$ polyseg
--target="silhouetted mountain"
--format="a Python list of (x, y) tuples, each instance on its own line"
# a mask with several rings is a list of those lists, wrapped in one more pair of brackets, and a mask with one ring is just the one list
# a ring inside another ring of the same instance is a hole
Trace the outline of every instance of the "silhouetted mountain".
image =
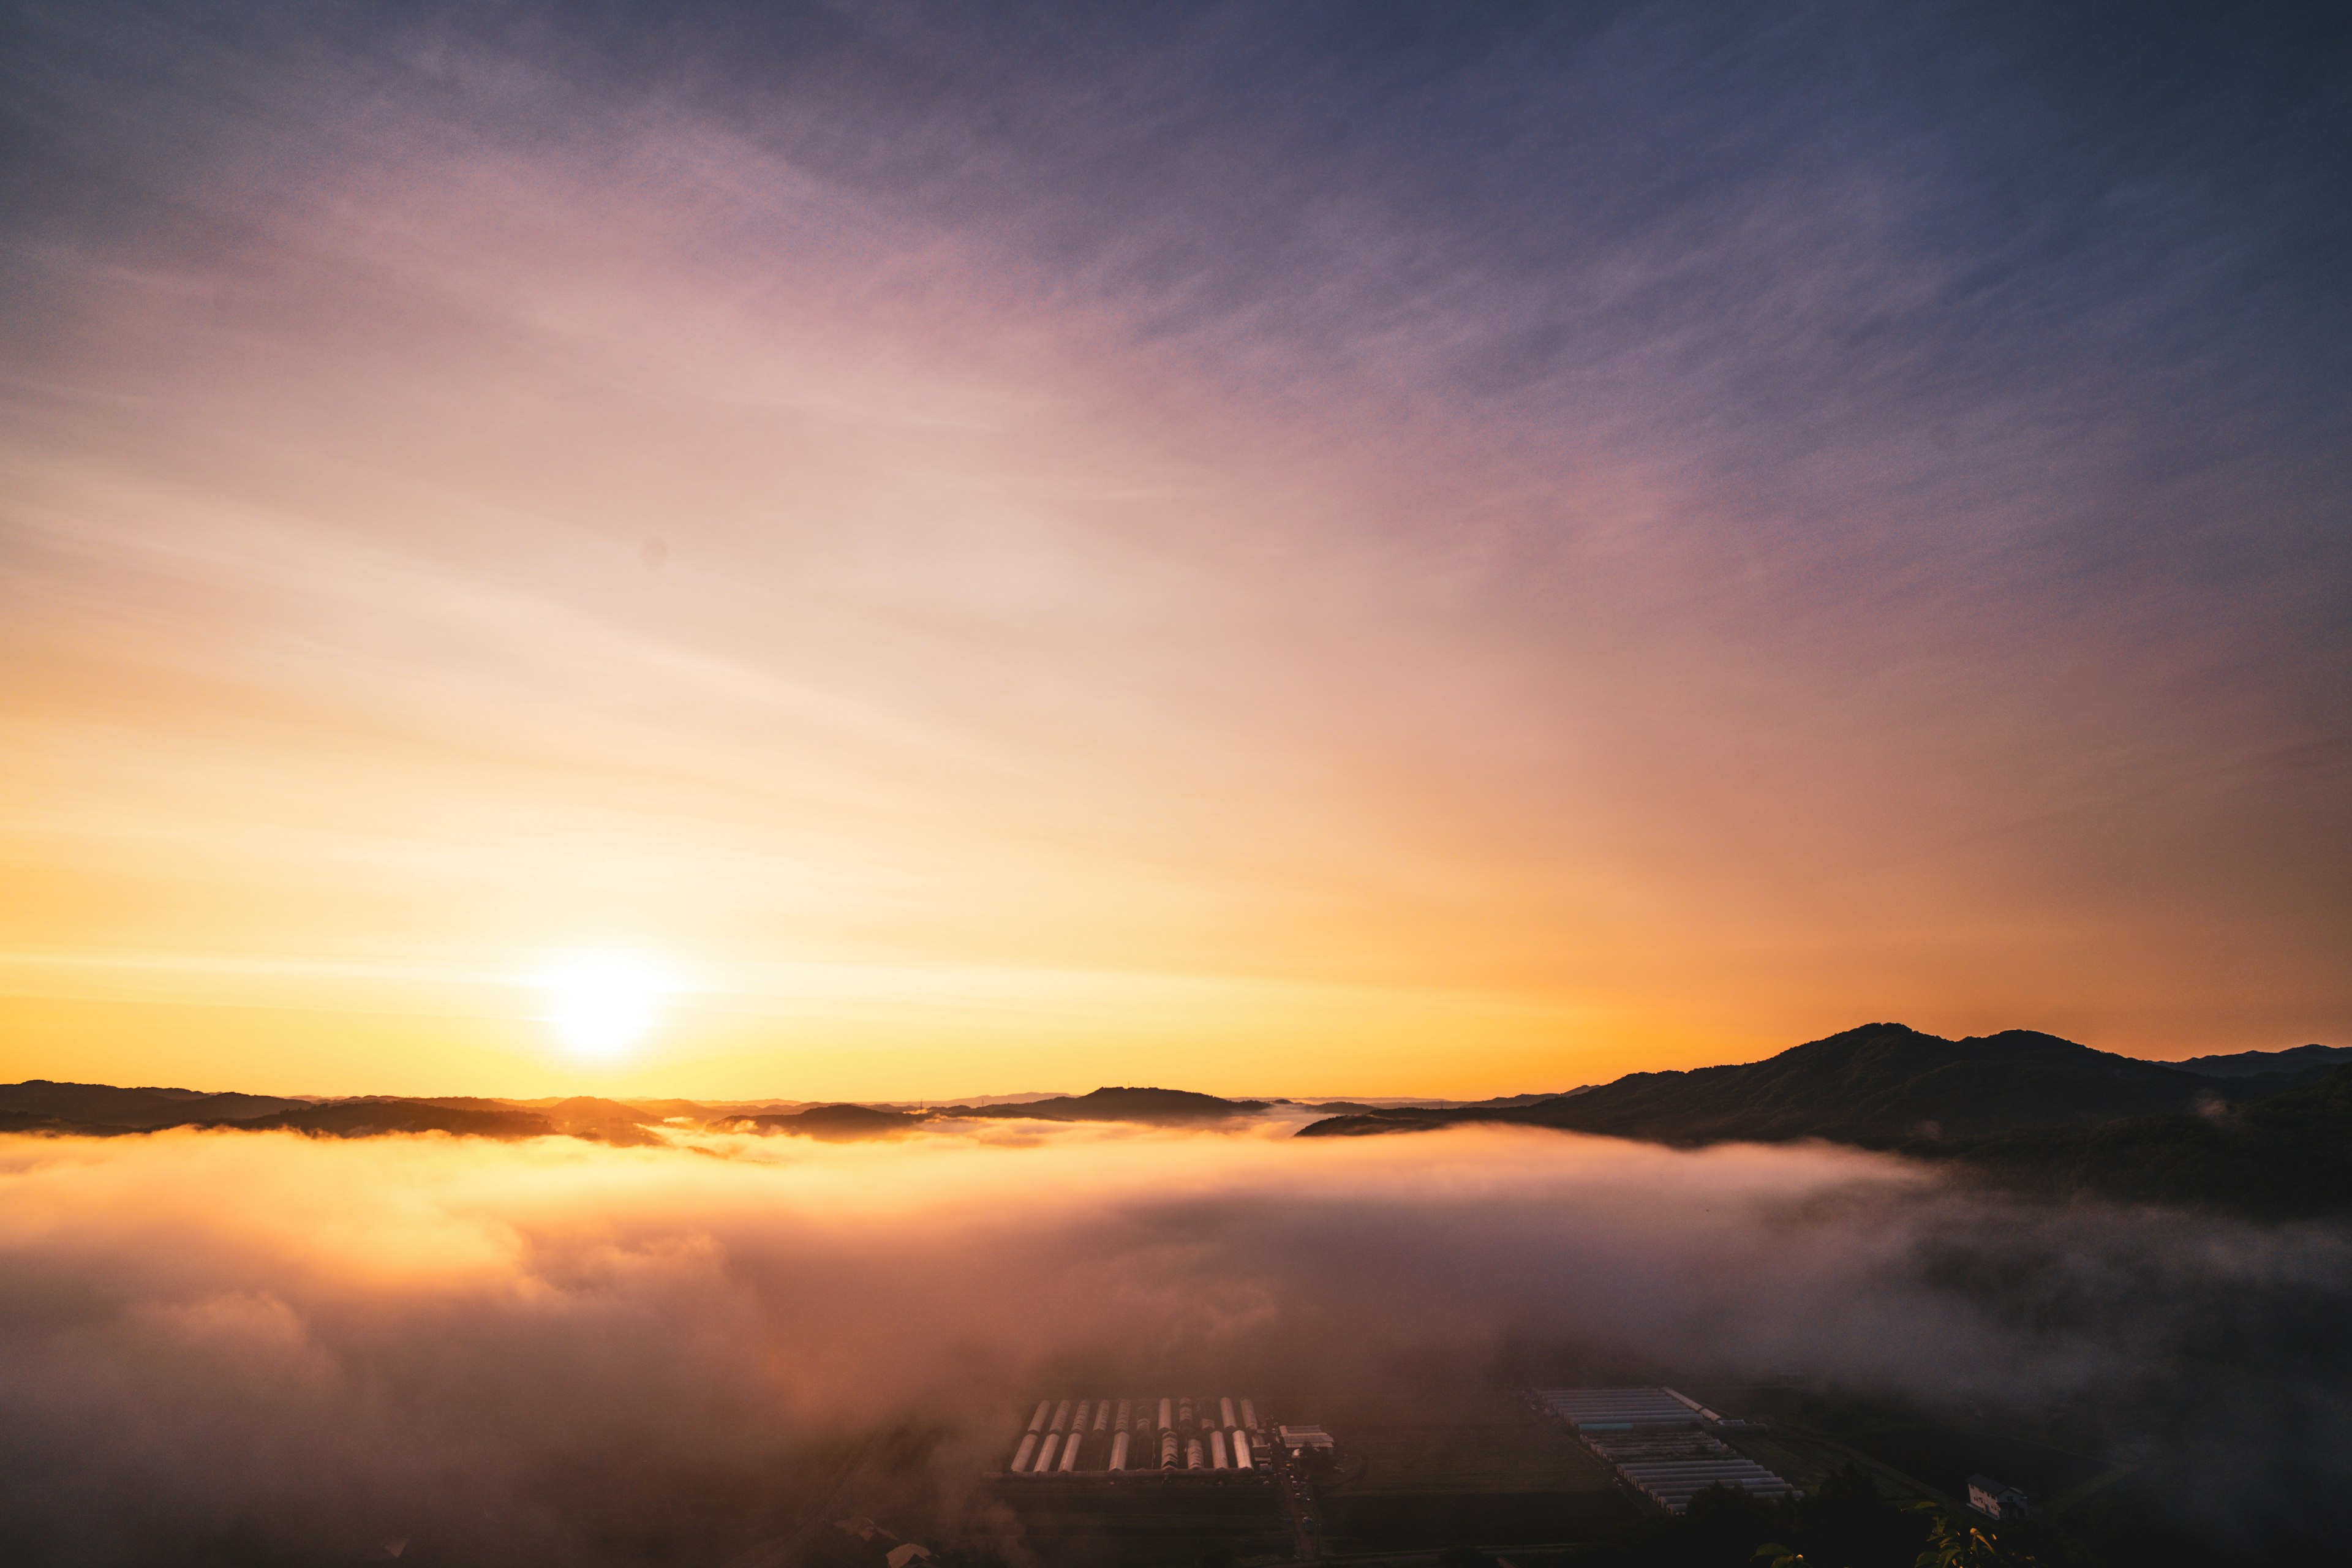
[(1003, 1119), (1026, 1118), (1065, 1121), (1132, 1121), (1167, 1125), (1225, 1120), (1264, 1111), (1269, 1103), (1263, 1100), (1234, 1100), (1195, 1092), (1141, 1087), (1105, 1087), (1078, 1097), (1063, 1096), (1016, 1104), (947, 1107), (936, 1112), (942, 1116)]
[(147, 1129), (202, 1122), (247, 1120), (296, 1108), (308, 1102), (274, 1097), (152, 1087), (129, 1088), (35, 1079), (0, 1087), (0, 1110), (103, 1127)]
[(1593, 1086), (1587, 1085), (1565, 1091), (1553, 1091), (1494, 1097), (1477, 1101), (1455, 1101), (1439, 1100), (1427, 1102), (1436, 1107), (1459, 1110), (1507, 1109), (1531, 1105), (1546, 1101), (1564, 1100), (1589, 1092)]
[(1952, 1042), (1895, 1024), (1873, 1024), (1791, 1048), (1762, 1062), (1671, 1072), (1635, 1074), (1574, 1094), (1521, 1108), (1394, 1110), (1338, 1118), (1302, 1129), (1302, 1137), (1417, 1130), (1473, 1121), (1514, 1122), (1685, 1145), (1730, 1141), (1780, 1142), (1810, 1137), (1881, 1147), (1919, 1138), (1976, 1136), (2027, 1128), (2094, 1124), (2127, 1117), (2189, 1111), (2229, 1087), (2178, 1068), (2102, 1052), (2045, 1034), (2020, 1030)]
[(1333, 1114), (1350, 1114), (1375, 1117), (1400, 1114), (1410, 1116), (1423, 1111), (1475, 1111), (1514, 1109), (1565, 1099), (1590, 1091), (1588, 1086), (1566, 1091), (1550, 1091), (1501, 1096), (1473, 1101), (1435, 1099), (1400, 1099), (1368, 1101), (1342, 1100), (1278, 1100), (1269, 1102), (1276, 1105), (1292, 1104)]
[(1429, 1108), (1364, 1108), (1307, 1124), (1295, 1136), (1303, 1137), (1365, 1136), (1433, 1130), (1452, 1125), (1477, 1122), (1527, 1121), (1525, 1117), (1497, 1113), (1485, 1114)]
[(179, 1126), (251, 1131), (288, 1130), (344, 1137), (428, 1131), (508, 1139), (562, 1133), (614, 1144), (658, 1144), (663, 1141), (646, 1128), (659, 1118), (621, 1102), (587, 1097), (545, 1102), (540, 1109), (482, 1097), (370, 1097), (319, 1101), (264, 1096), (34, 1081), (0, 1087), (0, 1131), (35, 1131), (63, 1135), (100, 1135), (154, 1131)]
[[(1005, 1106), (1057, 1099), (1072, 1098), (1063, 1091), (1021, 1091), (964, 1098), (952, 1102), (962, 1107)], [(909, 1109), (927, 1108), (929, 1101), (920, 1106), (910, 1104), (901, 1108)]]
[(727, 1102), (700, 1102), (678, 1099), (656, 1099), (628, 1102), (628, 1108), (656, 1121), (676, 1119), (707, 1124), (739, 1117), (786, 1114), (809, 1108), (818, 1102), (778, 1100)]
[(0, 1133), (44, 1133), (55, 1135), (96, 1136), (125, 1135), (148, 1130), (74, 1121), (28, 1111), (0, 1110)]
[(403, 1099), (353, 1099), (304, 1106), (268, 1116), (238, 1121), (226, 1125), (249, 1131), (292, 1130), (316, 1136), (353, 1137), (433, 1131), (508, 1140), (554, 1134), (558, 1130), (547, 1116), (500, 1102), (480, 1101), (466, 1105)]
[(2279, 1218), (2352, 1212), (2352, 1066), (2347, 1064), (2309, 1084), (2227, 1108), (2213, 1106), (2202, 1113), (2135, 1119), (2095, 1128), (2017, 1131), (1911, 1151), (1927, 1156), (1959, 1162), (1996, 1184), (2056, 1195), (2087, 1190), (2118, 1200), (2214, 1206)]
[(889, 1110), (848, 1102), (816, 1106), (799, 1112), (731, 1119), (735, 1125), (754, 1127), (761, 1131), (812, 1137), (829, 1142), (855, 1141), (891, 1135), (904, 1131), (929, 1119), (928, 1113)]
[(595, 1097), (581, 1096), (561, 1100), (518, 1102), (518, 1107), (544, 1116), (560, 1133), (620, 1146), (658, 1146), (665, 1141), (646, 1129), (663, 1119), (659, 1116), (625, 1103)]
[(2277, 1051), (2250, 1051), (2189, 1058), (2173, 1065), (2200, 1075), (2221, 1078), (2291, 1077), (2308, 1081), (2321, 1078), (2338, 1067), (2352, 1062), (2352, 1047), (2331, 1047), (2313, 1044)]

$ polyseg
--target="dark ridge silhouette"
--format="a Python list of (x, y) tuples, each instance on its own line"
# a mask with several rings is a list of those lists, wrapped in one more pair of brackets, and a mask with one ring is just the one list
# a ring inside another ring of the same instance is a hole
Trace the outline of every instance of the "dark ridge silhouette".
[(2053, 1196), (2088, 1190), (2116, 1200), (2221, 1208), (2271, 1218), (2307, 1217), (2352, 1212), (2352, 1065), (2346, 1065), (2310, 1083), (2231, 1107), (2212, 1107), (2203, 1113), (2132, 1119), (2095, 1128), (2022, 1131), (1909, 1151), (1927, 1157), (1957, 1162), (1992, 1184)]
[(1335, 1115), (1359, 1115), (1370, 1117), (1398, 1116), (1410, 1117), (1422, 1112), (1471, 1112), (1523, 1108), (1543, 1102), (1562, 1100), (1588, 1092), (1591, 1085), (1565, 1091), (1549, 1091), (1495, 1097), (1474, 1101), (1436, 1099), (1402, 1100), (1370, 1102), (1342, 1100), (1272, 1100), (1274, 1105), (1294, 1105)]
[(1005, 1119), (1038, 1119), (1061, 1121), (1127, 1121), (1170, 1125), (1226, 1120), (1263, 1112), (1271, 1103), (1264, 1100), (1234, 1100), (1196, 1092), (1144, 1087), (1104, 1087), (1082, 1096), (1061, 1096), (1017, 1104), (944, 1107), (936, 1111), (941, 1117)]
[(154, 1087), (130, 1088), (33, 1079), (0, 1087), (0, 1111), (112, 1129), (148, 1129), (203, 1122), (247, 1120), (297, 1108), (309, 1102), (276, 1097)]
[[(676, 1120), (705, 1126), (733, 1118), (785, 1114), (804, 1110), (821, 1102), (782, 1100), (706, 1102), (673, 1098), (638, 1100), (625, 1103), (627, 1109), (645, 1117), (648, 1123)], [(534, 1108), (554, 1101), (519, 1101)]]
[[(2352, 1065), (2339, 1066), (2314, 1082), (2268, 1069), (2217, 1077), (2096, 1051), (2051, 1036), (2019, 1030), (1955, 1042), (1881, 1023), (1795, 1047), (1763, 1062), (1677, 1073), (1636, 1074), (1577, 1095), (1517, 1110), (1389, 1109), (1334, 1117), (1302, 1129), (1300, 1137), (1364, 1136), (1479, 1122), (1539, 1126), (1687, 1146), (1731, 1141), (1778, 1142), (1813, 1138), (1906, 1153), (1948, 1164), (1987, 1184), (2051, 1197), (2084, 1192), (2124, 1202), (2155, 1202), (2283, 1218), (2352, 1212)], [(2314, 1060), (2303, 1051), (2243, 1055)]]
[(828, 1142), (845, 1142), (891, 1136), (906, 1131), (929, 1119), (927, 1113), (889, 1110), (848, 1102), (817, 1106), (793, 1113), (732, 1118), (727, 1125), (814, 1138)]
[(207, 1125), (253, 1131), (290, 1130), (311, 1135), (346, 1138), (432, 1131), (506, 1140), (553, 1135), (559, 1130), (543, 1114), (495, 1101), (484, 1101), (472, 1105), (439, 1103), (423, 1100), (353, 1099), (305, 1106), (268, 1116)]
[(2309, 1082), (2352, 1060), (2352, 1047), (2331, 1047), (2311, 1044), (2276, 1051), (2248, 1051), (2189, 1058), (2173, 1065), (2200, 1075), (2221, 1078), (2290, 1077)]
[(1785, 1142), (1807, 1137), (1880, 1147), (1923, 1138), (1977, 1136), (2029, 1128), (2095, 1124), (2127, 1117), (2189, 1111), (2229, 1089), (2227, 1083), (2169, 1066), (2102, 1052), (2047, 1034), (2021, 1030), (1955, 1041), (1881, 1022), (1799, 1046), (1760, 1062), (1675, 1072), (1639, 1073), (1578, 1093), (1516, 1109), (1409, 1110), (1360, 1114), (1309, 1125), (1300, 1136), (1329, 1136), (1422, 1129), (1474, 1121), (1516, 1122), (1688, 1146), (1729, 1141)]
[(541, 1114), (560, 1133), (619, 1146), (661, 1146), (665, 1141), (647, 1128), (663, 1118), (626, 1103), (595, 1097), (581, 1096), (560, 1100), (517, 1102), (517, 1108)]
[(1440, 1129), (1446, 1126), (1476, 1122), (1525, 1121), (1526, 1118), (1422, 1108), (1363, 1108), (1308, 1124), (1295, 1135), (1301, 1137), (1336, 1137), (1377, 1135)]
[(74, 1121), (34, 1112), (0, 1110), (0, 1133), (38, 1133), (65, 1136), (111, 1136), (134, 1134), (150, 1129)]

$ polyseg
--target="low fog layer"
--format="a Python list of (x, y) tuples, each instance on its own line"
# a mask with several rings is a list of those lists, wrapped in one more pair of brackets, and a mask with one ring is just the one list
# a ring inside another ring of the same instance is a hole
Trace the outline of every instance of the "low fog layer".
[[(311, 1142), (295, 1135), (175, 1131), (132, 1139), (0, 1139), (0, 1527), (40, 1558), (127, 1562), (310, 1553), (348, 1561), (386, 1539), (510, 1563), (752, 1559), (824, 1504), (845, 1458), (875, 1431), (909, 1429), (929, 1464), (898, 1478), (910, 1513), (952, 1500), (998, 1453), (1035, 1394), (1202, 1380), (1274, 1394), (1335, 1386), (1411, 1394), (1448, 1380), (1594, 1371), (1696, 1377), (1787, 1373), (1977, 1405), (2094, 1396), (2174, 1447), (2198, 1446), (2211, 1485), (2182, 1506), (2209, 1521), (2293, 1502), (2351, 1447), (2343, 1378), (2313, 1357), (2352, 1303), (2352, 1259), (2336, 1232), (2223, 1227), (2148, 1212), (1993, 1206), (1885, 1158), (1818, 1148), (1726, 1147), (1695, 1153), (1539, 1131), (1465, 1128), (1398, 1142), (1297, 1142), (1284, 1127), (1193, 1133), (1010, 1123), (868, 1145), (709, 1136), (659, 1149), (420, 1138)], [(2260, 1342), (2275, 1360), (2211, 1391), (2182, 1380), (2167, 1361)]]

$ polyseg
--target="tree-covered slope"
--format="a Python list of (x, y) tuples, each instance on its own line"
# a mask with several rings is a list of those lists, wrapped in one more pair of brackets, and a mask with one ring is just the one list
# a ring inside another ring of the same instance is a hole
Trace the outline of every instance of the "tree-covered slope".
[(2054, 1194), (2090, 1191), (2117, 1200), (2222, 1208), (2278, 1218), (2352, 1212), (2352, 1066), (2346, 1066), (2310, 1084), (2231, 1107), (2213, 1107), (2201, 1113), (2133, 1119), (2095, 1128), (2020, 1131), (1912, 1151), (1932, 1157), (1957, 1162), (1999, 1185)]
[(1892, 1023), (1879, 1022), (1800, 1046), (1760, 1062), (1674, 1072), (1638, 1073), (1575, 1094), (1514, 1110), (1410, 1110), (1339, 1118), (1306, 1128), (1305, 1135), (1325, 1136), (1432, 1127), (1468, 1121), (1515, 1122), (1686, 1145), (1738, 1140), (1775, 1142), (1811, 1138), (1877, 1145), (1927, 1139), (1977, 1136), (2027, 1128), (2091, 1125), (2124, 1118), (2188, 1111), (2232, 1089), (2231, 1084), (2165, 1065), (2098, 1051), (2053, 1036), (2021, 1030), (1951, 1041)]
[(1063, 1096), (1021, 1103), (987, 1106), (942, 1108), (938, 1114), (948, 1116), (1002, 1119), (1025, 1118), (1068, 1121), (1129, 1121), (1175, 1124), (1223, 1120), (1264, 1111), (1270, 1102), (1259, 1100), (1234, 1100), (1196, 1092), (1144, 1087), (1105, 1087), (1081, 1096)]

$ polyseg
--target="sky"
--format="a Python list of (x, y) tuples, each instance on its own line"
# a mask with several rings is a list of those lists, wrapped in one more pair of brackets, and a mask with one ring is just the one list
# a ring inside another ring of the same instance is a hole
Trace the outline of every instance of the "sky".
[[(2128, 6), (1836, 6), (118, 5), (19, 4), (0, 23), (0, 1075), (264, 1091), (921, 1098), (1148, 1082), (1226, 1093), (1486, 1096), (1744, 1058), (1877, 1018), (1951, 1035), (2026, 1026), (2149, 1058), (2352, 1039), (2351, 334), (2352, 53), (2340, 18)], [(593, 1053), (558, 1027), (578, 973), (636, 975), (650, 1026)]]

